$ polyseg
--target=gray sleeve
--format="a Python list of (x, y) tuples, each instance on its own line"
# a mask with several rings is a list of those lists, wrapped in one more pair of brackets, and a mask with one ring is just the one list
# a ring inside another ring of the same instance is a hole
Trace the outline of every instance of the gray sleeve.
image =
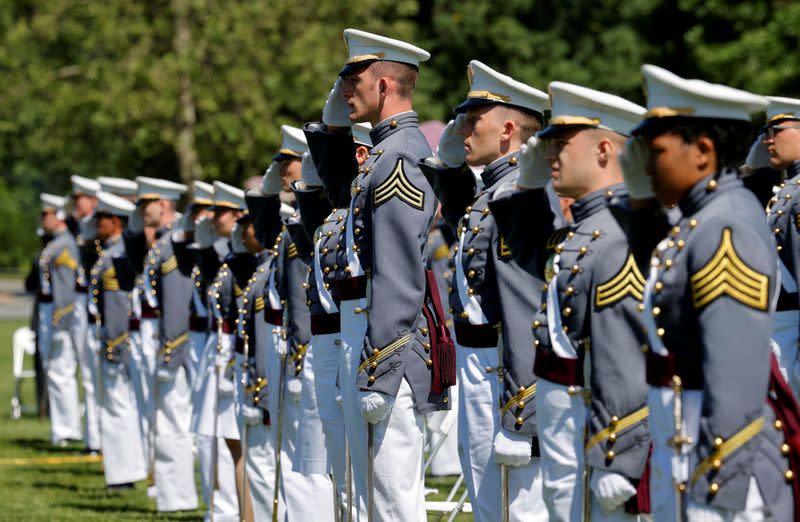
[(69, 325), (76, 300), (76, 293), (75, 288), (79, 271), (79, 257), (76, 243), (70, 234), (65, 234), (55, 240), (60, 243), (53, 250), (49, 269), (51, 289), (53, 300), (53, 324), (58, 328), (63, 328)]
[(461, 167), (451, 168), (437, 162), (430, 158), (426, 158), (418, 163), (419, 167), (431, 186), (435, 195), (442, 206), (442, 215), (447, 223), (452, 227), (456, 227), (460, 218), (464, 215), (466, 207), (472, 204), (479, 195), (475, 176), (469, 167), (464, 163)]
[(296, 254), (292, 255), (292, 244), (290, 244), (287, 252), (286, 261), (287, 266), (286, 275), (287, 290), (286, 294), (288, 313), (289, 354), (292, 358), (295, 366), (295, 374), (299, 374), (302, 369), (304, 355), (310, 341), (311, 334), (310, 329), (310, 310), (306, 303), (306, 291), (305, 286), (308, 276), (308, 264), (304, 262), (300, 256)]
[[(177, 259), (168, 243), (163, 247), (160, 261), (159, 272), (157, 277), (161, 318), (160, 322), (161, 336), (161, 344), (159, 354), (163, 356), (164, 363), (180, 362), (181, 357), (176, 357), (176, 352), (188, 348), (188, 334), (190, 305), (193, 287), (192, 279), (184, 275), (179, 268)], [(163, 359), (159, 356), (159, 362)]]
[(129, 303), (129, 293), (120, 288), (114, 267), (112, 263), (104, 263), (102, 273), (100, 274), (103, 297), (102, 302), (102, 316), (105, 344), (100, 348), (105, 351), (106, 360), (113, 362), (122, 362), (122, 354), (127, 348), (128, 343)]

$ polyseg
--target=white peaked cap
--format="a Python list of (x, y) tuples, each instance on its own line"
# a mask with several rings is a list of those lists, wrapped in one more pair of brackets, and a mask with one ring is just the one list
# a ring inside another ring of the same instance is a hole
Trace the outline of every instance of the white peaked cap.
[(348, 50), (348, 59), (345, 65), (339, 73), (340, 76), (345, 76), (362, 65), (376, 61), (390, 61), (403, 63), (418, 67), (419, 63), (427, 61), (430, 57), (430, 53), (420, 48), (406, 42), (355, 29), (347, 28), (343, 34)]
[(273, 161), (280, 161), (290, 159), (301, 159), (303, 152), (309, 151), (306, 137), (302, 129), (282, 124), (281, 129), (282, 138), (281, 147), (278, 153), (273, 157)]
[(40, 193), (40, 199), (42, 210), (48, 210), (56, 212), (63, 212), (67, 202), (67, 198), (47, 193)]
[(238, 210), (246, 210), (246, 204), (243, 190), (225, 183), (218, 181), (214, 181), (213, 185), (214, 189), (214, 202), (213, 206)]
[(775, 125), (782, 121), (793, 120), (800, 120), (800, 99), (796, 99), (783, 97), (776, 97), (768, 96), (767, 119), (767, 126)]
[(372, 146), (372, 140), (370, 134), (372, 127), (368, 121), (363, 123), (357, 123), (351, 126), (353, 138), (356, 143), (364, 145), (371, 148)]
[(464, 112), (468, 107), (493, 104), (502, 104), (527, 110), (542, 114), (549, 109), (550, 101), (548, 95), (544, 92), (513, 79), (492, 69), (481, 62), (473, 59), (469, 64), (467, 70), (470, 83), (470, 90), (467, 94), (467, 99), (456, 108), (455, 112)]
[(136, 208), (136, 205), (130, 201), (119, 196), (108, 192), (101, 191), (97, 193), (98, 203), (96, 210), (97, 213), (105, 213), (118, 216), (125, 217), (129, 216), (132, 211)]
[(187, 186), (183, 184), (177, 183), (167, 180), (141, 176), (134, 178), (138, 185), (137, 200), (159, 199), (172, 200), (179, 200), (182, 195), (187, 191)]
[(646, 109), (623, 98), (607, 93), (568, 83), (555, 81), (550, 83), (548, 87), (552, 108), (551, 118), (548, 126), (539, 133), (539, 137), (546, 137), (556, 131), (573, 126), (585, 126), (605, 129), (627, 136), (641, 121)]
[(766, 110), (768, 98), (745, 91), (696, 79), (684, 79), (663, 68), (648, 64), (641, 66), (647, 99), (647, 111), (642, 122), (634, 131), (642, 129), (648, 122), (670, 117), (739, 120), (750, 122), (752, 114)]
[(100, 183), (96, 180), (77, 175), (72, 175), (70, 178), (72, 185), (74, 195), (78, 195), (95, 196), (100, 189)]
[(193, 199), (191, 203), (201, 205), (213, 205), (215, 191), (213, 185), (202, 181), (193, 181)]
[(121, 196), (135, 196), (137, 193), (137, 189), (138, 185), (135, 181), (124, 178), (102, 176), (97, 178), (97, 180), (100, 184), (100, 191), (110, 193)]

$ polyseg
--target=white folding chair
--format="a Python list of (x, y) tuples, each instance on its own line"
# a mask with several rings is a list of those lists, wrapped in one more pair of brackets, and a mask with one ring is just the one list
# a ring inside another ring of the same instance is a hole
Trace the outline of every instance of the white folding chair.
[[(435, 513), (439, 514), (437, 521), (440, 521), (444, 515), (449, 515), (448, 522), (452, 522), (459, 512), (470, 513), (472, 512), (471, 504), (467, 501), (467, 490), (464, 486), (464, 490), (458, 501), (454, 500), (456, 493), (462, 485), (464, 480), (464, 475), (461, 473), (451, 489), (445, 501), (430, 501), (426, 500), (426, 512), (430, 514)], [(430, 448), (428, 457), (424, 464), (424, 468), (427, 473), (435, 455), (441, 448), (446, 437), (457, 425), (457, 410), (449, 410), (445, 415), (435, 419), (441, 422), (438, 428), (442, 435), (434, 446)], [(425, 495), (438, 493), (438, 489), (430, 489), (426, 488)], [(428, 445), (430, 446), (430, 437), (428, 437)]]
[(21, 327), (14, 332), (12, 340), (13, 344), (13, 374), (15, 383), (14, 390), (14, 394), (11, 400), (11, 415), (13, 419), (19, 419), (23, 412), (30, 412), (35, 411), (35, 407), (27, 407), (22, 404), (20, 394), (22, 379), (35, 379), (36, 375), (35, 369), (24, 369), (24, 359), (26, 354), (32, 357), (35, 355), (35, 333), (28, 327)]

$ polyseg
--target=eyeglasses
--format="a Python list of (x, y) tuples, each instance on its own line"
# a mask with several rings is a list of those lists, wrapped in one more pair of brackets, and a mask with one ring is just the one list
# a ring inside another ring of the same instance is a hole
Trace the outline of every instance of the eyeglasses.
[(764, 132), (765, 138), (774, 138), (777, 134), (786, 129), (800, 129), (800, 125), (775, 125), (767, 128)]

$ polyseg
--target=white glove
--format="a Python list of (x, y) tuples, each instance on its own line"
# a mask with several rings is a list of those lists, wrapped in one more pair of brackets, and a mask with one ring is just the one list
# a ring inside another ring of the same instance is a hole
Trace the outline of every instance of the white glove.
[(501, 428), (495, 436), (493, 444), (494, 457), (497, 464), (501, 465), (505, 464), (514, 467), (524, 466), (530, 462), (532, 450), (532, 436), (528, 435), (512, 433)]
[(159, 383), (167, 383), (173, 381), (175, 378), (177, 373), (165, 367), (159, 367), (157, 370), (157, 376)]
[(179, 225), (179, 229), (188, 232), (193, 232), (195, 227), (195, 223), (192, 217), (190, 212), (186, 212), (181, 218)]
[(552, 168), (550, 162), (546, 157), (546, 153), (547, 143), (533, 135), (527, 142), (522, 144), (520, 148), (518, 186), (527, 189), (537, 189), (545, 187), (551, 180), (551, 172)]
[(207, 248), (211, 247), (216, 239), (216, 235), (213, 222), (211, 218), (205, 215), (195, 222), (195, 240), (201, 248)]
[(306, 185), (306, 186), (319, 187), (323, 185), (320, 179), (315, 165), (312, 158), (308, 152), (304, 152), (302, 156), (301, 169), (301, 176)]
[(376, 424), (387, 418), (391, 412), (394, 404), (394, 399), (384, 394), (376, 392), (359, 392), (359, 398), (361, 413), (367, 423)]
[(275, 161), (269, 165), (263, 176), (262, 185), (262, 191), (266, 196), (278, 194), (282, 191), (282, 185), (280, 177), (280, 170), (279, 166)]
[(751, 172), (759, 169), (766, 168), (771, 166), (770, 157), (768, 150), (767, 145), (763, 143), (763, 134), (759, 134), (756, 140), (752, 145), (746, 158), (745, 165)]
[(461, 113), (454, 120), (450, 120), (446, 126), (440, 137), (437, 150), (437, 155), (442, 162), (447, 166), (453, 168), (461, 166), (465, 161), (466, 152), (464, 148), (464, 138), (460, 133), (461, 128), (466, 118), (465, 114)]
[(594, 468), (591, 472), (590, 488), (600, 504), (607, 511), (612, 511), (636, 494), (636, 489), (625, 476), (609, 471), (601, 470)]
[(94, 212), (93, 213), (83, 218), (79, 221), (79, 231), (80, 235), (84, 241), (89, 241), (95, 239), (97, 235), (96, 222), (96, 216)]
[(322, 120), (327, 126), (334, 127), (350, 127), (352, 124), (349, 117), (351, 111), (346, 99), (341, 92), (342, 79), (338, 77), (331, 91), (330, 92), (323, 109)]
[(289, 378), (287, 382), (287, 390), (290, 400), (295, 404), (299, 404), (301, 400), (302, 392), (302, 380), (299, 378)]
[(238, 223), (234, 223), (231, 234), (231, 246), (234, 253), (247, 253), (247, 249), (244, 242), (244, 226)]
[(263, 410), (260, 408), (251, 406), (247, 404), (241, 404), (241, 409), (244, 422), (247, 426), (252, 426), (261, 424), (263, 421)]
[(619, 161), (625, 184), (632, 199), (649, 199), (654, 197), (651, 182), (649, 177), (646, 173), (646, 169), (649, 156), (649, 151), (646, 143), (643, 138), (629, 138), (626, 143), (624, 149), (619, 156)]
[(144, 228), (144, 223), (142, 215), (139, 208), (137, 207), (130, 212), (128, 217), (127, 228), (131, 233), (136, 234), (143, 232)]

